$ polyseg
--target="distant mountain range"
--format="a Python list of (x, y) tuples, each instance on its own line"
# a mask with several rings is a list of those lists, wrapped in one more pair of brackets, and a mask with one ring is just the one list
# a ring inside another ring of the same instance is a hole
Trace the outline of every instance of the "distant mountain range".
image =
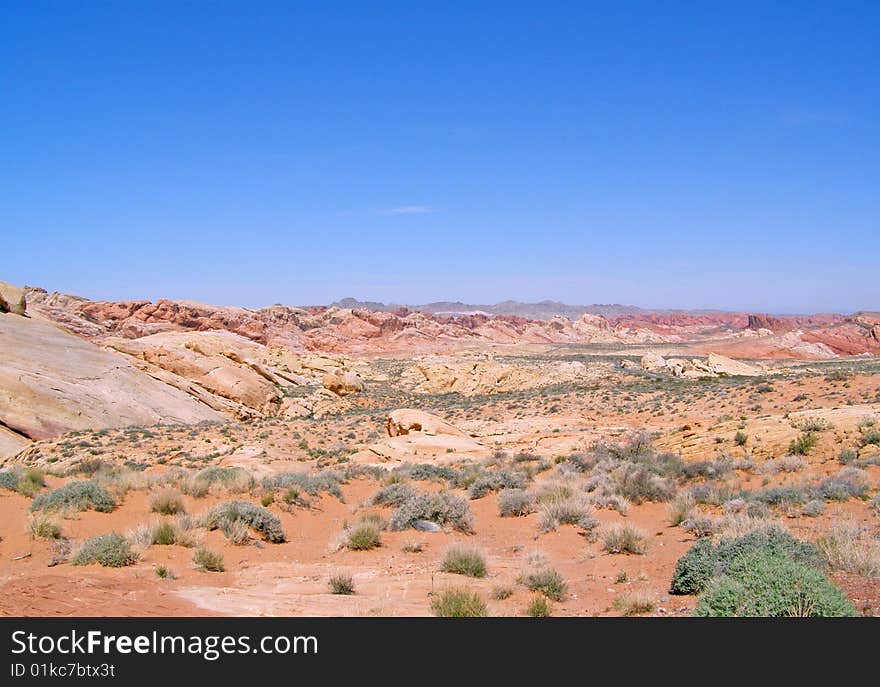
[[(585, 313), (611, 317), (627, 314), (636, 314), (685, 312), (678, 310), (650, 310), (631, 305), (611, 304), (571, 305), (556, 301), (548, 300), (532, 303), (527, 303), (509, 300), (494, 304), (468, 304), (458, 301), (443, 301), (417, 305), (389, 304), (370, 301), (362, 301), (349, 297), (333, 303), (336, 307), (351, 309), (357, 308), (366, 310), (391, 312), (402, 308), (436, 315), (453, 314), (468, 314), (483, 313), (489, 315), (512, 315), (534, 320), (549, 320), (556, 316), (562, 316), (575, 320)], [(709, 310), (686, 311), (695, 314), (718, 312)]]

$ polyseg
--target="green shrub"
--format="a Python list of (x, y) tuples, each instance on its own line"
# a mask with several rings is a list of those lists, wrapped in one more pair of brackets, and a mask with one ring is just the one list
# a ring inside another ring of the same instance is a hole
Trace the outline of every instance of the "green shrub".
[(115, 508), (116, 504), (113, 498), (105, 489), (95, 482), (90, 481), (76, 481), (70, 482), (58, 488), (38, 495), (34, 499), (31, 505), (31, 510), (53, 510), (65, 508), (70, 508), (77, 511), (92, 509), (99, 512), (110, 512)]
[(634, 503), (639, 504), (645, 501), (663, 502), (671, 499), (675, 492), (674, 484), (668, 478), (664, 478), (656, 474), (647, 466), (625, 466), (615, 473), (616, 487), (616, 493)]
[(168, 546), (176, 544), (176, 530), (172, 524), (167, 522), (161, 522), (153, 530), (151, 544)]
[(722, 540), (715, 546), (709, 539), (701, 539), (682, 557), (677, 562), (671, 585), (670, 592), (674, 594), (693, 594), (701, 592), (713, 577), (724, 574), (731, 561), (744, 554), (754, 552), (778, 553), (787, 556), (800, 563), (819, 569), (823, 564), (821, 556), (815, 546), (792, 537), (789, 533), (776, 526), (771, 526), (763, 530), (758, 530), (736, 538)]
[(725, 574), (712, 580), (698, 601), (695, 615), (706, 617), (828, 617), (853, 616), (857, 613), (841, 590), (832, 584), (821, 571), (795, 561), (783, 553), (760, 550), (743, 553), (730, 561)]
[(266, 509), (249, 501), (241, 500), (235, 500), (222, 503), (212, 509), (205, 518), (205, 526), (209, 529), (221, 529), (227, 537), (234, 532), (234, 523), (239, 520), (261, 533), (265, 541), (273, 543), (280, 543), (285, 541), (285, 535), (279, 517)]
[(461, 547), (453, 547), (447, 552), (442, 565), (442, 570), (445, 572), (454, 573), (476, 578), (482, 578), (486, 576), (487, 570), (485, 560), (480, 552), (476, 549)]
[(328, 582), (331, 593), (339, 595), (351, 595), (355, 593), (355, 589), (352, 576), (344, 574), (338, 574), (331, 577)]
[(539, 594), (532, 597), (525, 610), (525, 614), (530, 617), (550, 617), (552, 614), (552, 605), (547, 598)]
[(365, 550), (369, 550), (381, 546), (381, 535), (379, 527), (372, 523), (368, 522), (361, 522), (348, 531), (346, 544), (349, 549), (358, 551)]
[(868, 484), (864, 472), (856, 468), (848, 467), (841, 470), (836, 474), (825, 479), (817, 486), (817, 491), (822, 499), (834, 501), (845, 501), (853, 497), (862, 498), (867, 494)]
[(205, 548), (199, 548), (194, 552), (193, 561), (197, 568), (205, 571), (216, 572), (223, 572), (225, 568), (222, 555), (209, 550)]
[(155, 570), (157, 576), (161, 579), (176, 579), (176, 576), (172, 570), (163, 565), (158, 565)]
[(19, 475), (16, 490), (20, 493), (31, 498), (45, 486), (45, 476), (41, 470), (34, 468), (30, 468)]
[(557, 601), (562, 601), (566, 596), (568, 587), (563, 577), (555, 570), (551, 568), (541, 568), (524, 574), (519, 581), (526, 586), (530, 591), (538, 592), (550, 599)]
[(441, 492), (420, 494), (400, 504), (392, 514), (390, 520), (390, 526), (392, 530), (402, 530), (412, 527), (415, 522), (421, 520), (430, 521), (442, 526), (449, 525), (455, 529), (467, 533), (473, 532), (473, 518), (468, 501), (448, 491)]
[(800, 434), (796, 439), (792, 440), (789, 446), (788, 452), (793, 455), (807, 455), (814, 447), (817, 441), (816, 433), (809, 431)]
[(735, 434), (734, 441), (737, 446), (743, 446), (747, 443), (748, 439), (748, 435), (741, 431), (739, 431)]
[(466, 589), (447, 589), (436, 594), (431, 601), (431, 609), (435, 616), (440, 617), (484, 617), (488, 615), (486, 603), (477, 593)]
[(128, 540), (116, 533), (110, 533), (93, 537), (85, 541), (71, 559), (71, 563), (78, 566), (98, 563), (106, 567), (122, 567), (130, 565), (137, 560), (136, 554), (132, 552)]
[(874, 445), (880, 445), (880, 430), (875, 429), (871, 429), (863, 434), (861, 438), (861, 446)]
[(19, 479), (16, 473), (12, 471), (0, 471), (0, 487), (4, 488), (11, 491), (17, 491)]

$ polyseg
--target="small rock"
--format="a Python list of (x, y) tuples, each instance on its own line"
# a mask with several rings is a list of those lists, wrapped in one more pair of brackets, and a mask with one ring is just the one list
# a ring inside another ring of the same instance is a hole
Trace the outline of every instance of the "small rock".
[(442, 530), (438, 524), (431, 521), (423, 520), (418, 520), (413, 523), (412, 527), (418, 531), (429, 532), (438, 532)]

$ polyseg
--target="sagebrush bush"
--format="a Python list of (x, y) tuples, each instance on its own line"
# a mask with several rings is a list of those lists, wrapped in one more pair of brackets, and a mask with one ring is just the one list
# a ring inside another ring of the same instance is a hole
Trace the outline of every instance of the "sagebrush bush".
[(603, 535), (603, 549), (607, 552), (613, 554), (634, 554), (639, 555), (644, 554), (647, 548), (647, 541), (646, 536), (641, 530), (629, 525), (612, 524), (605, 531)]
[(865, 472), (854, 467), (847, 467), (842, 469), (835, 475), (829, 477), (818, 484), (817, 491), (820, 497), (832, 501), (845, 501), (851, 498), (864, 498), (869, 488)]
[(164, 515), (174, 515), (185, 512), (185, 507), (182, 499), (179, 494), (171, 490), (166, 490), (152, 496), (150, 500), (150, 508), (152, 512), (158, 513)]
[(670, 479), (659, 476), (646, 466), (638, 465), (627, 465), (614, 473), (614, 478), (617, 482), (616, 493), (634, 503), (639, 504), (645, 501), (665, 502), (671, 499), (675, 492), (675, 487)]
[(724, 574), (713, 579), (699, 599), (694, 615), (706, 617), (835, 617), (856, 615), (855, 609), (840, 589), (833, 585), (821, 571), (794, 560), (783, 553), (764, 550), (755, 550), (738, 555), (730, 562)]
[(204, 524), (209, 530), (220, 529), (227, 536), (233, 533), (234, 522), (240, 521), (261, 533), (265, 541), (273, 543), (280, 543), (286, 541), (280, 518), (265, 508), (249, 501), (241, 500), (234, 500), (222, 503), (216, 506), (205, 516)]
[(352, 576), (345, 574), (338, 574), (331, 577), (328, 582), (331, 593), (339, 595), (351, 595), (355, 593), (355, 589)]
[(652, 598), (646, 594), (642, 593), (624, 593), (617, 597), (613, 602), (612, 607), (623, 616), (631, 616), (640, 615), (653, 612), (656, 608), (656, 604)]
[(322, 493), (328, 493), (338, 498), (342, 499), (342, 493), (340, 485), (346, 482), (345, 474), (336, 470), (326, 469), (314, 474), (302, 472), (290, 472), (278, 473), (264, 479), (262, 483), (263, 487), (268, 490), (283, 489), (298, 489), (312, 496), (318, 496)]
[(0, 471), (0, 487), (12, 491), (16, 491), (18, 486), (18, 476), (12, 471)]
[(792, 537), (787, 531), (775, 526), (771, 526), (731, 539), (722, 539), (717, 545), (706, 539), (701, 539), (684, 555), (677, 562), (670, 589), (672, 594), (695, 594), (701, 592), (713, 577), (724, 573), (732, 560), (741, 555), (752, 552), (777, 553), (814, 568), (821, 568), (823, 563), (820, 553), (815, 546)]
[(73, 481), (53, 490), (39, 494), (34, 499), (30, 507), (32, 511), (39, 510), (53, 510), (68, 508), (78, 511), (92, 509), (99, 512), (111, 512), (116, 506), (115, 501), (107, 491), (94, 481)]
[(506, 489), (500, 492), (498, 499), (499, 510), (501, 517), (509, 517), (526, 516), (534, 511), (534, 497), (528, 492), (522, 489)]
[(871, 537), (857, 525), (853, 523), (838, 523), (832, 527), (828, 533), (817, 540), (817, 547), (831, 570), (839, 570), (871, 578), (880, 577), (880, 541)]
[(448, 550), (444, 558), (441, 569), (445, 572), (454, 573), (476, 578), (482, 578), (486, 576), (487, 572), (487, 568), (485, 560), (483, 556), (478, 550), (471, 548), (457, 546)]
[(441, 526), (448, 525), (457, 530), (467, 533), (473, 532), (473, 517), (468, 501), (448, 491), (441, 492), (420, 494), (400, 504), (392, 514), (390, 520), (390, 526), (392, 530), (403, 530), (412, 527), (415, 522), (422, 520), (433, 522)]
[(558, 526), (568, 524), (575, 525), (586, 531), (590, 532), (598, 526), (599, 522), (592, 515), (592, 508), (585, 496), (576, 495), (562, 500), (546, 502), (541, 506), (541, 517), (539, 528), (541, 532), (549, 532), (555, 530)]
[(348, 530), (346, 538), (346, 545), (349, 549), (359, 551), (372, 549), (381, 546), (381, 535), (380, 528), (371, 522), (361, 522)]
[(37, 539), (59, 539), (61, 535), (61, 527), (49, 516), (42, 512), (36, 512), (29, 515), (28, 526), (28, 531), (31, 537)]
[(431, 609), (435, 616), (440, 617), (484, 617), (488, 615), (486, 603), (477, 592), (466, 589), (448, 589), (435, 594), (431, 602)]
[(552, 605), (546, 597), (536, 593), (530, 600), (525, 610), (525, 615), (532, 617), (550, 617), (552, 614)]
[(694, 497), (689, 493), (685, 492), (677, 495), (671, 502), (668, 509), (669, 521), (672, 526), (678, 526), (690, 518), (695, 504)]
[(193, 558), (193, 562), (198, 569), (213, 572), (222, 572), (225, 570), (224, 561), (222, 555), (205, 548), (200, 548), (195, 551)]
[(555, 569), (543, 567), (538, 569), (527, 572), (520, 578), (520, 582), (526, 586), (530, 591), (538, 592), (555, 601), (563, 601), (567, 593), (568, 586), (563, 577)]
[(231, 493), (241, 493), (250, 490), (255, 484), (253, 476), (241, 467), (210, 466), (203, 469), (181, 484), (181, 489), (189, 495), (200, 498), (206, 495), (212, 486), (217, 486)]
[(370, 502), (374, 505), (392, 506), (396, 507), (409, 500), (418, 496), (418, 492), (411, 484), (404, 482), (397, 482), (381, 487), (373, 496)]
[(503, 489), (520, 489), (525, 486), (525, 477), (522, 472), (514, 470), (496, 470), (482, 472), (470, 485), (469, 490), (469, 495), (471, 499), (478, 499), (493, 491), (499, 491)]
[(71, 563), (78, 566), (98, 563), (106, 567), (123, 567), (133, 564), (137, 559), (137, 555), (133, 552), (127, 539), (116, 533), (94, 536), (82, 543), (71, 559)]

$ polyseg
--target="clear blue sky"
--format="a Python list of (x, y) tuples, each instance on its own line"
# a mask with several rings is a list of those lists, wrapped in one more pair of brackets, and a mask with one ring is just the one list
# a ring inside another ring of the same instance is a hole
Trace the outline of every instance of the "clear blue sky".
[(106, 299), (167, 297), (246, 305), (324, 303), (346, 296), (409, 303), (446, 299), (480, 302), (553, 298), (572, 303), (619, 302), (651, 307), (709, 307), (780, 312), (880, 310), (880, 11), (876, 2), (629, 2), (399, 2), (4, 2), (0, 14), (0, 279)]

